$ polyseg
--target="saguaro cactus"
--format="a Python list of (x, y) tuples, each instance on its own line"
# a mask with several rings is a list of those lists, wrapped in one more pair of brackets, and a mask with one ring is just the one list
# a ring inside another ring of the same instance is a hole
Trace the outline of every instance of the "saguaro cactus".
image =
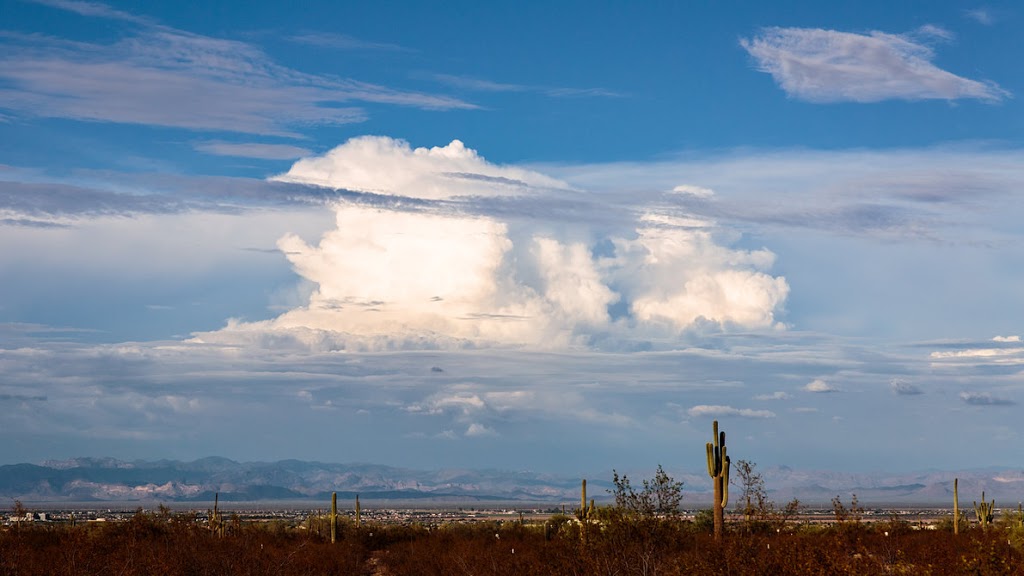
[(210, 529), (216, 536), (223, 536), (224, 532), (224, 522), (219, 510), (219, 492), (215, 492), (215, 501), (213, 510), (209, 514), (209, 519)]
[(983, 491), (980, 505), (976, 502), (974, 502), (975, 511), (978, 518), (979, 524), (982, 528), (986, 527), (993, 521), (994, 499), (986, 504), (984, 491)]
[(586, 489), (587, 483), (586, 479), (583, 479), (581, 485), (581, 505), (579, 509), (578, 514), (581, 526), (580, 534), (582, 543), (585, 545), (587, 542), (590, 522), (595, 512), (595, 503), (593, 499), (590, 502), (589, 509), (587, 505), (587, 493)]
[(726, 452), (725, 431), (719, 432), (718, 420), (714, 420), (713, 425), (714, 442), (707, 442), (706, 447), (708, 472), (713, 481), (713, 504), (714, 536), (717, 541), (721, 539), (724, 527), (724, 510), (728, 504), (729, 473), (731, 461)]
[(337, 492), (332, 492), (330, 521), (331, 531), (331, 540), (332, 544), (336, 543), (337, 531)]
[(953, 510), (953, 525), (954, 535), (959, 534), (959, 525), (960, 515), (958, 497), (958, 478), (954, 478), (953, 503), (954, 503)]
[(355, 520), (356, 526), (361, 526), (361, 508), (360, 503), (359, 496), (357, 493), (355, 503)]

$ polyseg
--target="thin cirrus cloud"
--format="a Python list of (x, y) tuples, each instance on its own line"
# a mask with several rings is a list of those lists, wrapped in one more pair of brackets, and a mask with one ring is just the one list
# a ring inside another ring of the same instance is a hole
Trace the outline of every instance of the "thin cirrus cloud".
[(781, 88), (791, 97), (815, 103), (847, 102), (869, 103), (895, 99), (909, 101), (932, 99), (948, 100), (969, 99), (997, 102), (1009, 97), (1010, 93), (993, 82), (968, 79), (939, 68), (932, 63), (935, 51), (922, 40), (928, 38), (949, 39), (949, 32), (934, 26), (926, 26), (911, 34), (893, 34), (875, 31), (864, 34), (822, 29), (773, 27), (764, 29), (751, 38), (740, 39), (741, 46), (755, 59), (759, 70), (770, 74)]
[(200, 35), (153, 23), (95, 3), (48, 1), (46, 5), (88, 16), (124, 22), (126, 35), (110, 44), (65, 41), (37, 35), (8, 35), (12, 41), (0, 58), (0, 100), (7, 111), (38, 116), (267, 135), (296, 136), (295, 128), (311, 124), (334, 125), (363, 122), (368, 116), (356, 103), (362, 102), (440, 110), (477, 108), (472, 104), (452, 97), (399, 90), (350, 79), (307, 73), (279, 65), (253, 44)]
[(558, 98), (576, 98), (589, 97), (620, 98), (625, 96), (618, 92), (599, 87), (585, 88), (557, 87), (504, 83), (483, 79), (465, 76), (438, 73), (427, 75), (427, 78), (452, 87), (462, 90), (480, 92), (532, 92)]
[[(637, 339), (676, 340), (682, 332), (699, 327), (774, 331), (789, 289), (785, 279), (768, 274), (775, 257), (769, 250), (736, 250), (719, 243), (713, 223), (639, 197), (622, 209), (614, 225), (602, 218), (568, 227), (543, 217), (545, 201), (579, 194), (561, 181), (532, 170), (492, 164), (457, 140), (443, 147), (413, 149), (407, 142), (381, 137), (359, 137), (321, 156), (302, 159), (274, 180), (369, 193), (368, 200), (339, 202), (334, 207), (337, 226), (312, 245), (292, 234), (277, 243), (298, 274), (317, 287), (307, 303), (268, 321), (249, 323), (232, 321), (223, 331), (197, 334), (198, 340), (208, 342), (277, 340), (287, 337), (305, 345), (335, 349), (448, 348), (499, 344), (548, 347), (609, 345)], [(598, 213), (585, 207), (576, 214)], [(505, 199), (495, 211), (493, 199)]]
[(758, 419), (773, 418), (777, 415), (771, 411), (765, 410), (741, 409), (725, 405), (698, 405), (691, 408), (686, 412), (692, 417), (721, 417), (732, 416), (744, 418), (753, 418)]
[(215, 155), (273, 160), (288, 160), (313, 155), (312, 151), (306, 148), (285, 144), (253, 143), (235, 143), (219, 141), (206, 141), (194, 144), (194, 148), (199, 151)]

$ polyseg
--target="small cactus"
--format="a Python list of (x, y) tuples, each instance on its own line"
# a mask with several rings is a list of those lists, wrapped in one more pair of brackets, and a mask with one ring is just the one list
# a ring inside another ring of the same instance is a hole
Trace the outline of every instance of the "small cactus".
[(980, 526), (983, 528), (987, 527), (994, 519), (993, 513), (994, 509), (994, 499), (986, 504), (984, 491), (983, 491), (980, 505), (976, 502), (974, 502), (974, 507)]

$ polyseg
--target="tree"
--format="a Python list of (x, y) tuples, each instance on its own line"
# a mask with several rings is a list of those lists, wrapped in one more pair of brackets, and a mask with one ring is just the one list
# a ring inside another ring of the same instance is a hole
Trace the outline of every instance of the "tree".
[(762, 475), (756, 471), (756, 464), (747, 460), (738, 460), (735, 469), (738, 476), (736, 484), (741, 490), (740, 497), (736, 504), (737, 511), (742, 513), (749, 528), (755, 519), (755, 515), (759, 519), (763, 519), (768, 516), (773, 506), (768, 499)]
[(635, 490), (631, 485), (629, 478), (625, 475), (619, 476), (617, 471), (613, 470), (613, 481), (614, 489), (610, 491), (615, 499), (616, 507), (626, 513), (644, 517), (673, 517), (678, 516), (682, 495), (683, 482), (674, 480), (659, 463), (654, 479), (643, 479), (643, 488), (639, 491)]

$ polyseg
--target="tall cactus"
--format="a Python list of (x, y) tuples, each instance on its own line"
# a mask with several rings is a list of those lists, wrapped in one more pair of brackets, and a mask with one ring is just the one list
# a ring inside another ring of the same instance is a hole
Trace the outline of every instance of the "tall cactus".
[(729, 473), (731, 461), (727, 455), (725, 437), (725, 431), (719, 432), (718, 420), (714, 420), (713, 425), (714, 442), (707, 442), (706, 447), (708, 472), (713, 481), (713, 502), (714, 536), (716, 540), (720, 540), (722, 536), (724, 527), (724, 510), (728, 504)]
[(330, 521), (331, 531), (331, 542), (332, 544), (336, 543), (337, 531), (337, 492), (332, 492)]
[(959, 532), (959, 525), (960, 515), (958, 497), (958, 478), (955, 478), (954, 481), (953, 499), (954, 504), (953, 511), (953, 525), (954, 535), (957, 535)]
[(978, 517), (979, 525), (983, 528), (987, 527), (994, 519), (993, 513), (994, 509), (994, 499), (990, 502), (986, 503), (984, 490), (983, 492), (980, 506), (977, 502), (974, 502), (974, 506), (977, 517)]
[(356, 526), (361, 526), (361, 508), (360, 503), (359, 496), (357, 493), (355, 503), (355, 520)]
[(580, 534), (582, 543), (586, 545), (588, 540), (589, 526), (595, 512), (595, 503), (592, 498), (588, 509), (587, 504), (587, 480), (583, 479), (581, 485), (581, 505), (578, 512), (581, 528)]
[(210, 529), (216, 536), (224, 536), (224, 522), (221, 514), (219, 510), (219, 492), (215, 492), (215, 497), (214, 508), (209, 514), (209, 519)]

